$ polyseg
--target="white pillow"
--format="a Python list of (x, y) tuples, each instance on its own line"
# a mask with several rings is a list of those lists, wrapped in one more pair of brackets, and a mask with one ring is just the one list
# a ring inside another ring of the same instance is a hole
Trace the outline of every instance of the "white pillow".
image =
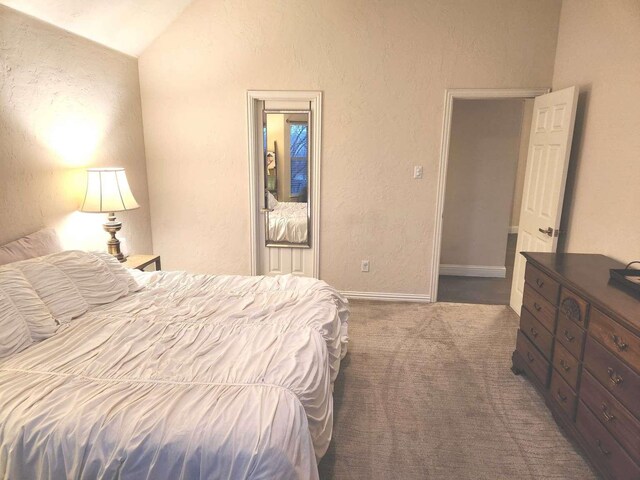
[(83, 298), (91, 306), (109, 303), (129, 293), (128, 279), (113, 274), (108, 264), (94, 254), (80, 251), (66, 251), (44, 257), (43, 260), (58, 268), (75, 284)]
[(84, 313), (92, 306), (109, 303), (129, 293), (129, 287), (128, 278), (113, 273), (107, 263), (94, 254), (78, 251), (66, 251), (38, 258), (15, 263), (4, 268), (12, 268), (20, 270), (31, 284), (39, 296), (49, 309), (56, 320), (61, 323), (66, 323)]
[[(4, 318), (0, 332), (3, 338), (3, 343), (17, 333), (20, 338), (20, 344), (24, 347), (25, 341), (27, 346), (33, 341), (37, 342), (48, 338), (56, 333), (58, 325), (48, 309), (27, 280), (17, 269), (0, 269), (0, 308), (1, 314)], [(28, 338), (22, 332), (22, 323), (28, 328)], [(5, 338), (5, 329), (13, 333)]]
[(84, 313), (89, 309), (89, 305), (84, 299), (76, 286), (63, 271), (47, 262), (43, 261), (44, 257), (13, 263), (5, 268), (11, 268), (19, 271), (24, 275), (35, 291), (50, 311), (53, 317), (61, 324), (66, 323)]
[(105, 263), (111, 272), (115, 276), (128, 285), (128, 293), (139, 291), (143, 287), (137, 281), (132, 274), (132, 270), (124, 267), (113, 255), (103, 252), (91, 252), (89, 253), (97, 257)]
[(37, 257), (62, 251), (57, 234), (53, 228), (46, 228), (4, 245), (0, 247), (0, 265), (4, 265), (10, 263)]
[(267, 191), (267, 204), (268, 208), (272, 210), (276, 208), (278, 204), (279, 203), (275, 197), (271, 192)]
[(32, 342), (29, 330), (24, 319), (14, 304), (4, 292), (0, 289), (0, 360), (7, 358), (27, 348)]

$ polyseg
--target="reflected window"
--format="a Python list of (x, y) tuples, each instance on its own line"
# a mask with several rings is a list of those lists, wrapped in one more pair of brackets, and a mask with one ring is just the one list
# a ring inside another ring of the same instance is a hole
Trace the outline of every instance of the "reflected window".
[[(306, 195), (308, 180), (308, 125), (305, 123), (294, 123), (290, 125), (290, 148), (291, 170), (291, 196)], [(306, 198), (302, 200), (306, 201)]]

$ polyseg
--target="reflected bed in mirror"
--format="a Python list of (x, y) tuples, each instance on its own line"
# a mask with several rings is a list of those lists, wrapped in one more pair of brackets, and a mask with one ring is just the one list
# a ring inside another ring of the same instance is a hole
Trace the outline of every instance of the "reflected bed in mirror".
[(268, 191), (269, 201), (267, 244), (270, 242), (282, 242), (308, 245), (308, 206), (306, 202), (302, 203), (298, 202), (278, 202), (276, 198)]
[(266, 246), (309, 247), (310, 206), (308, 201), (309, 195), (309, 157), (310, 111), (269, 111), (265, 110), (263, 116), (263, 150), (264, 156), (265, 214), (265, 242)]

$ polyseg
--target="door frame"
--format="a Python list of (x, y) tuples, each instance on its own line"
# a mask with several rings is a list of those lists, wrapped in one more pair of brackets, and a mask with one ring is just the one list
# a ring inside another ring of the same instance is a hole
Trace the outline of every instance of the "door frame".
[(444, 207), (449, 152), (454, 99), (496, 99), (519, 98), (525, 99), (532, 98), (549, 93), (552, 89), (548, 88), (502, 89), (468, 89), (446, 89), (444, 102), (443, 123), (441, 138), (441, 148), (439, 162), (437, 182), (437, 193), (433, 241), (430, 296), (431, 302), (437, 302), (439, 271), (440, 273), (440, 265), (442, 234), (442, 219)]
[(261, 101), (307, 101), (311, 103), (311, 121), (312, 129), (310, 141), (311, 152), (310, 153), (311, 167), (309, 171), (311, 191), (311, 210), (310, 239), (313, 252), (313, 278), (319, 278), (320, 252), (320, 193), (322, 109), (322, 91), (289, 91), (247, 90), (247, 117), (250, 196), (251, 267), (251, 275), (257, 275), (259, 267), (259, 254), (260, 242), (265, 240), (259, 238), (260, 228), (258, 223), (262, 218), (258, 213), (261, 196), (256, 194), (258, 183), (259, 168), (255, 168), (260, 157), (256, 136), (258, 129), (258, 115), (261, 111)]

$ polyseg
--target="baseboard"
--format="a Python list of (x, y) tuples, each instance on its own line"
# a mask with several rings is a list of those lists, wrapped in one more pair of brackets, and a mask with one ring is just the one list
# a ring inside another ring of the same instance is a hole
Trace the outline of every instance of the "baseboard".
[(441, 264), (440, 267), (439, 274), (447, 276), (458, 276), (479, 277), (506, 278), (506, 266), (490, 266), (468, 265)]
[(358, 299), (367, 300), (384, 301), (407, 302), (426, 303), (431, 303), (430, 295), (398, 293), (374, 292), (364, 292), (344, 291), (341, 293), (350, 299)]
[(509, 229), (508, 233), (511, 234), (517, 234), (519, 229), (519, 226), (510, 226)]

